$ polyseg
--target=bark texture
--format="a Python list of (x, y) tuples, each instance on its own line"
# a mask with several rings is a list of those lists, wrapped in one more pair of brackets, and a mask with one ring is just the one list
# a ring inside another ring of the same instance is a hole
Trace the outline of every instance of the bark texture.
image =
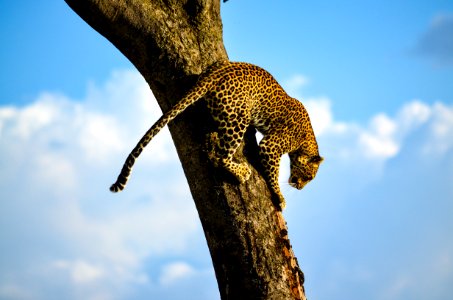
[[(237, 160), (247, 160), (254, 168), (250, 180), (241, 185), (226, 171), (213, 167), (204, 150), (207, 134), (215, 130), (213, 122), (202, 101), (184, 113), (169, 125), (171, 133), (197, 208), (210, 251), (222, 299), (306, 299), (303, 286), (304, 278), (290, 245), (286, 224), (281, 213), (275, 209), (266, 183), (256, 169), (259, 165), (257, 147), (253, 129), (247, 133), (243, 153), (238, 153)], [(228, 59), (223, 43), (220, 13), (220, 0), (65, 0), (72, 9), (92, 27), (111, 42), (133, 63), (149, 84), (163, 111), (167, 110), (179, 100), (195, 82), (198, 76), (211, 65)], [(125, 99), (124, 106), (135, 99)]]

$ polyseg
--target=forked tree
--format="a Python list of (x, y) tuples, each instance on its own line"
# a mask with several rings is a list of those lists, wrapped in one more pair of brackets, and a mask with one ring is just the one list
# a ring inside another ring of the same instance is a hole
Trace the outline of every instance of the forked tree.
[[(251, 179), (240, 185), (230, 174), (213, 166), (205, 150), (206, 136), (217, 128), (203, 102), (199, 102), (168, 125), (199, 215), (211, 255), (220, 293), (222, 299), (306, 299), (303, 285), (304, 277), (290, 245), (286, 224), (280, 211), (275, 208), (268, 187), (259, 170), (258, 150), (254, 130), (248, 130), (241, 150), (235, 155), (238, 161), (247, 161), (253, 166)], [(106, 38), (129, 59), (147, 81), (162, 110), (166, 111), (182, 98), (201, 74), (211, 65), (229, 60), (223, 42), (220, 12), (220, 0), (65, 0), (70, 7), (94, 29)], [(124, 107), (128, 102), (136, 99), (124, 99)]]

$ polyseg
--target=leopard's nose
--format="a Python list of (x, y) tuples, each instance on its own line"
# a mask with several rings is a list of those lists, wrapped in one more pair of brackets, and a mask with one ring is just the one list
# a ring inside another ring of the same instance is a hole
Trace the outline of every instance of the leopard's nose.
[(290, 183), (297, 184), (298, 182), (298, 178), (296, 177), (291, 177), (290, 179)]

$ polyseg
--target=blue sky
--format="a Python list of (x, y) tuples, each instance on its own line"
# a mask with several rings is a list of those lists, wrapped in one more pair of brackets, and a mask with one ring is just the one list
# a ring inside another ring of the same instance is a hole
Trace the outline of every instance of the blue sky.
[[(306, 288), (309, 299), (374, 299), (378, 300), (447, 299), (453, 291), (453, 112), (453, 1), (239, 1), (231, 0), (222, 5), (225, 45), (232, 60), (252, 62), (270, 71), (291, 95), (298, 97), (308, 108), (325, 161), (316, 179), (300, 192), (284, 184), (288, 173), (288, 160), (282, 162), (282, 187), (289, 206), (285, 212), (293, 246), (306, 277)], [(87, 25), (61, 1), (18, 1), (0, 1), (0, 63), (0, 299), (219, 299), (216, 282), (199, 220), (167, 130), (157, 137), (145, 151), (125, 192), (114, 196), (108, 190), (128, 152), (144, 132), (161, 114), (146, 84), (128, 61), (105, 39)]]

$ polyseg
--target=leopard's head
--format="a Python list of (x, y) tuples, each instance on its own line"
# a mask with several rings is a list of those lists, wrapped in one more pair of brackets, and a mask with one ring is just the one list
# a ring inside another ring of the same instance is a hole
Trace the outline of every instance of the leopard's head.
[(291, 173), (288, 181), (291, 186), (300, 190), (301, 189), (316, 176), (319, 166), (324, 159), (318, 155), (310, 156), (305, 154), (295, 153), (290, 153), (289, 155), (290, 159)]

